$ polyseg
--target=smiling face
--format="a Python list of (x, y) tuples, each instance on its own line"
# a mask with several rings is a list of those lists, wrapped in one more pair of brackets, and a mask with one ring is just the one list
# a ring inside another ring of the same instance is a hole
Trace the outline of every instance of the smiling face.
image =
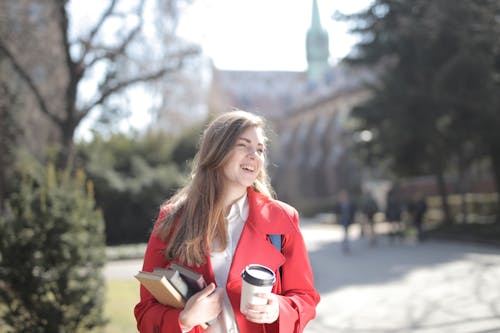
[(245, 193), (247, 188), (253, 184), (263, 167), (265, 156), (265, 139), (261, 127), (252, 126), (243, 131), (237, 139), (228, 159), (223, 168), (223, 173), (226, 196), (229, 196), (230, 201), (235, 200)]

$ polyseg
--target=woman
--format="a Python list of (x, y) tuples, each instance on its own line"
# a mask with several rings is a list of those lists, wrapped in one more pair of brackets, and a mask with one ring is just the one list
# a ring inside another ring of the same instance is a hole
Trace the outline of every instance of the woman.
[[(204, 332), (200, 325), (206, 322), (215, 321), (205, 332), (216, 333), (228, 332), (251, 333), (267, 332), (280, 333), (302, 332), (305, 326), (315, 315), (315, 308), (320, 298), (314, 287), (312, 273), (304, 241), (300, 231), (297, 211), (291, 206), (273, 199), (264, 164), (266, 145), (262, 119), (250, 113), (238, 110), (223, 114), (214, 120), (204, 132), (189, 183), (163, 205), (147, 246), (143, 267), (143, 271), (152, 271), (154, 267), (168, 267), (172, 261), (178, 262), (202, 274), (209, 285), (189, 299), (182, 310), (159, 304), (143, 286), (140, 291), (141, 299), (134, 309), (139, 332)], [(241, 272), (248, 264), (260, 264), (271, 268), (278, 278), (270, 295), (262, 294), (266, 301), (264, 305), (249, 305), (244, 313), (240, 312), (241, 284)], [(282, 234), (282, 245), (281, 252), (270, 243), (269, 234)]]

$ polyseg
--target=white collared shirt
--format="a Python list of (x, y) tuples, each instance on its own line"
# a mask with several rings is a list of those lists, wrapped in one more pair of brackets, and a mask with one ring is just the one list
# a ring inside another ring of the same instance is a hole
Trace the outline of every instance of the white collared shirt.
[[(227, 281), (228, 273), (231, 267), (232, 259), (248, 215), (249, 209), (247, 194), (246, 193), (232, 205), (229, 213), (226, 218), (228, 231), (228, 236), (227, 247), (224, 251), (218, 252), (211, 252), (210, 257), (214, 273), (217, 286), (225, 289)], [(224, 293), (224, 301), (222, 313), (218, 318), (215, 324), (209, 327), (206, 332), (211, 333), (237, 333), (239, 332), (234, 313), (226, 291)]]

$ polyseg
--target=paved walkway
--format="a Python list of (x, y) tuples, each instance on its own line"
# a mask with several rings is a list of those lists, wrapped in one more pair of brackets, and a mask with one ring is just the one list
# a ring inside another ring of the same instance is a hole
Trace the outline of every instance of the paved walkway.
[(420, 244), (410, 241), (391, 243), (387, 237), (379, 237), (376, 247), (370, 247), (368, 240), (359, 239), (357, 230), (353, 228), (351, 253), (343, 255), (340, 245), (341, 233), (337, 225), (304, 223), (303, 231), (308, 245), (317, 287), (322, 295), (322, 299), (317, 309), (318, 317), (307, 326), (306, 333), (402, 333), (410, 332), (421, 333), (473, 333), (500, 332), (500, 249), (482, 246), (440, 241), (430, 241)]
[[(306, 328), (306, 333), (480, 333), (500, 332), (500, 248), (440, 241), (429, 241), (419, 245), (410, 241), (391, 243), (386, 237), (380, 237), (376, 246), (372, 248), (366, 239), (359, 239), (356, 227), (352, 231), (351, 253), (343, 254), (340, 247), (341, 231), (337, 225), (325, 224), (304, 220), (302, 224), (315, 276), (316, 287), (323, 297), (317, 309), (317, 317)], [(141, 262), (137, 260), (110, 262), (105, 269), (106, 277), (112, 279), (130, 279), (140, 268)]]

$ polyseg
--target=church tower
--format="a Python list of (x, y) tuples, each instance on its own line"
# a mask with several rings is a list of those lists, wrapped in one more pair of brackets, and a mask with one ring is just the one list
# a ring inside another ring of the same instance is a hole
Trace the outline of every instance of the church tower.
[(307, 32), (306, 41), (306, 50), (308, 66), (308, 79), (309, 83), (316, 84), (323, 80), (329, 68), (328, 60), (329, 56), (329, 38), (328, 33), (321, 25), (317, 0), (313, 0), (312, 15), (311, 25)]

